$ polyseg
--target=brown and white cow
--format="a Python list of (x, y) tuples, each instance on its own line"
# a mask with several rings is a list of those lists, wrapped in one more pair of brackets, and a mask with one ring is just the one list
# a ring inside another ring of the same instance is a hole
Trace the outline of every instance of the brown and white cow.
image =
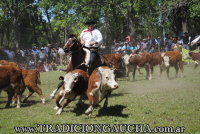
[(184, 57), (184, 59), (191, 59), (196, 62), (195, 63), (194, 69), (196, 69), (196, 68), (200, 63), (200, 52), (190, 52), (186, 53), (186, 55)]
[(150, 68), (151, 54), (149, 53), (142, 53), (138, 54), (134, 54), (132, 55), (131, 56), (129, 60), (130, 64), (132, 65), (134, 70), (133, 71), (132, 76), (133, 74), (133, 80), (135, 80), (135, 75), (137, 67), (145, 67), (146, 71), (146, 79), (152, 80), (151, 79), (151, 74), (150, 70), (151, 72)]
[(9, 107), (11, 102), (14, 95), (15, 93), (17, 97), (17, 108), (21, 108), (20, 107), (21, 94), (20, 85), (22, 81), (22, 74), (21, 70), (17, 67), (10, 66), (6, 65), (2, 66), (0, 66), (0, 90), (5, 90), (7, 92), (8, 96), (8, 100), (6, 106), (5, 106), (6, 108)]
[[(131, 55), (126, 54), (122, 57), (122, 61), (123, 60), (126, 72), (126, 80), (129, 80), (129, 73), (134, 71), (134, 69), (132, 65), (130, 64), (129, 60)], [(138, 67), (137, 67), (139, 74), (144, 74), (140, 72), (140, 68)]]
[(109, 67), (105, 66), (101, 66), (103, 67), (99, 67), (93, 71), (89, 79), (88, 85), (87, 94), (90, 104), (89, 108), (84, 113), (88, 115), (91, 114), (93, 110), (95, 105), (99, 103), (104, 99), (106, 99), (104, 103), (104, 107), (106, 107), (108, 103), (108, 97), (111, 93), (114, 90), (118, 88), (118, 84), (115, 80), (115, 77), (114, 70)]
[[(53, 109), (58, 109), (58, 110), (56, 114), (59, 115), (60, 115), (63, 110), (64, 107), (66, 106), (79, 95), (84, 95), (86, 94), (86, 90), (88, 86), (88, 81), (89, 77), (88, 73), (84, 71), (79, 69), (75, 69), (75, 70), (69, 72), (62, 78), (63, 77), (59, 78), (64, 82), (63, 85), (63, 89), (61, 90), (59, 95), (57, 95), (56, 100), (56, 104), (57, 106)], [(61, 102), (63, 101), (63, 103)], [(62, 103), (62, 106), (61, 104)]]
[(176, 72), (175, 77), (179, 76), (178, 75), (179, 68), (181, 72), (181, 77), (183, 77), (183, 68), (182, 55), (179, 51), (175, 50), (173, 51), (168, 51), (161, 54), (162, 58), (163, 56), (164, 64), (165, 68), (166, 66), (167, 72), (167, 76), (169, 79), (169, 70), (170, 66), (173, 66), (175, 68)]

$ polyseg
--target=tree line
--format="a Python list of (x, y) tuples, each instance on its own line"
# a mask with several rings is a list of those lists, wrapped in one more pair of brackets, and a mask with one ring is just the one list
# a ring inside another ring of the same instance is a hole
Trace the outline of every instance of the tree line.
[(175, 35), (179, 35), (183, 32), (196, 33), (200, 31), (199, 23), (200, 19), (200, 4), (199, 0), (170, 0), (172, 1), (164, 0), (0, 0), (0, 47), (2, 48), (6, 47), (15, 48), (29, 48), (33, 46), (40, 46), (48, 44), (63, 43), (66, 41), (68, 34), (73, 33), (79, 35), (81, 31), (85, 28), (84, 22), (91, 19), (96, 20), (98, 29), (101, 31), (103, 36), (105, 45), (111, 45), (114, 39), (123, 40), (129, 34), (133, 39), (137, 37), (151, 36), (153, 37), (162, 36), (166, 33)]

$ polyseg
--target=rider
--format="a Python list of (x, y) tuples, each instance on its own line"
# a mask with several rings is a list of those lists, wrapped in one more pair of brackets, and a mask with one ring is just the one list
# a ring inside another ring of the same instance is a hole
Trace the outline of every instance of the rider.
[(99, 58), (98, 49), (102, 42), (102, 36), (101, 32), (97, 29), (95, 28), (96, 24), (96, 22), (91, 20), (92, 21), (88, 21), (84, 24), (88, 26), (88, 28), (83, 30), (80, 35), (80, 39), (81, 43), (84, 47), (84, 51), (86, 51), (86, 55), (85, 62), (86, 67), (88, 67), (92, 65), (95, 61), (98, 56)]

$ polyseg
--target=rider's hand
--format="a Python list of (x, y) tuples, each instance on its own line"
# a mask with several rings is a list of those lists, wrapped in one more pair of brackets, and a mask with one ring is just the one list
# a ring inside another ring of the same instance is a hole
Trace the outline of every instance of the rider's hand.
[(89, 45), (92, 46), (97, 42), (93, 41), (92, 42), (91, 41)]
[(85, 41), (81, 40), (81, 44), (84, 45), (85, 45)]

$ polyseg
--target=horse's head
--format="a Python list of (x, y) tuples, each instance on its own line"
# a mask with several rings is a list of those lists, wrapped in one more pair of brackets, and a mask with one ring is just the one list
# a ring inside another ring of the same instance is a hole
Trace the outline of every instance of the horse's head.
[(71, 51), (71, 52), (76, 51), (81, 47), (82, 47), (82, 46), (78, 40), (77, 39), (75, 35), (70, 35), (69, 38), (65, 44), (64, 47), (65, 52), (67, 52), (67, 53)]

